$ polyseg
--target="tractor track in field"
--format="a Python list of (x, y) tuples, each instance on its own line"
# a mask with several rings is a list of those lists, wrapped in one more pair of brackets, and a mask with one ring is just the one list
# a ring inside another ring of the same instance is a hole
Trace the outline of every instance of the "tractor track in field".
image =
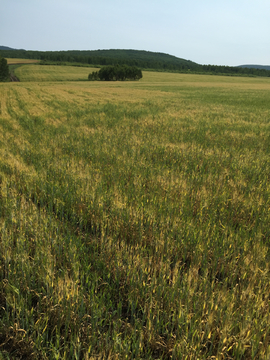
[(11, 82), (20, 82), (19, 78), (17, 77), (12, 73), (11, 72), (10, 77)]

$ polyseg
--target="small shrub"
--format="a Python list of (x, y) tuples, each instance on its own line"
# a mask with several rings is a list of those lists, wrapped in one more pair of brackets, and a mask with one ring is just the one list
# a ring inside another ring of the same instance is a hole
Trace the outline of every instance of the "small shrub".
[(6, 81), (9, 77), (9, 68), (7, 62), (7, 61), (4, 57), (3, 59), (0, 55), (0, 81)]

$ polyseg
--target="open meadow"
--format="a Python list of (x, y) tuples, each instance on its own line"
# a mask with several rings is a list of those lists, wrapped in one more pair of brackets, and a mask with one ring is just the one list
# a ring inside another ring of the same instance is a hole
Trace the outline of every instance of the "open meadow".
[(15, 69), (21, 83), (0, 83), (0, 359), (269, 359), (270, 355), (270, 153), (270, 78), (248, 78), (145, 72), (141, 81), (133, 82), (84, 82), (92, 69), (86, 68), (26, 65)]

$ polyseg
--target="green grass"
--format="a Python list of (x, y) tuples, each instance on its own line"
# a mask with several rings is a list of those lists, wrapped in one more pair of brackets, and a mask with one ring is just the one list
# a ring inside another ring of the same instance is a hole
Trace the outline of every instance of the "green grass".
[(15, 70), (15, 73), (21, 81), (25, 82), (42, 81), (69, 81), (88, 80), (89, 73), (96, 70), (95, 68), (83, 67), (68, 66), (44, 65), (25, 65), (21, 66)]
[[(18, 70), (24, 71), (25, 81), (38, 80), (33, 82), (0, 85), (0, 178), (1, 182), (0, 205), (0, 350), (2, 358), (87, 359), (268, 359), (270, 354), (269, 315), (270, 163), (269, 159), (270, 79), (242, 79), (209, 76), (151, 73), (146, 72), (140, 82), (50, 82), (68, 79), (68, 73), (61, 78), (47, 67), (48, 74), (32, 72), (24, 65)], [(38, 76), (46, 80), (40, 86)]]

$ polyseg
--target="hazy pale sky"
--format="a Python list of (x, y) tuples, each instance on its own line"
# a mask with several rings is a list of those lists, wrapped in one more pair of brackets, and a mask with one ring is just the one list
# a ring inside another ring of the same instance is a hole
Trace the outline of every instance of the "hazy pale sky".
[(270, 0), (121, 0), (0, 0), (0, 45), (29, 50), (40, 50), (44, 51), (69, 50), (124, 49), (143, 50), (166, 53), (202, 64), (229, 65), (257, 64), (270, 65)]

